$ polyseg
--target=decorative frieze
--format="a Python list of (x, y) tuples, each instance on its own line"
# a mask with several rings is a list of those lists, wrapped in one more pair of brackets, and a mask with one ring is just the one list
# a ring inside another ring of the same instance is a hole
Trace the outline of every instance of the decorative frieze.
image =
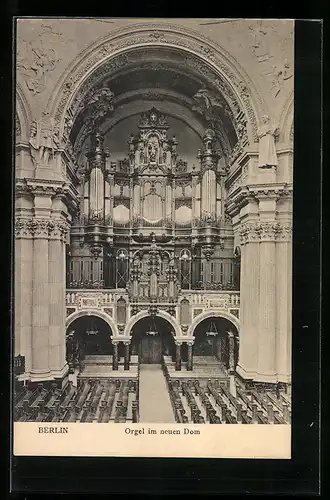
[(292, 228), (291, 222), (274, 221), (264, 222), (255, 221), (251, 221), (241, 225), (239, 232), (241, 239), (241, 243), (244, 244), (250, 242), (270, 241), (281, 240), (291, 240)]
[(27, 237), (35, 237), (58, 238), (62, 241), (66, 241), (66, 237), (70, 227), (67, 222), (53, 219), (31, 218), (17, 218), (15, 221), (15, 236), (18, 238), (26, 236)]

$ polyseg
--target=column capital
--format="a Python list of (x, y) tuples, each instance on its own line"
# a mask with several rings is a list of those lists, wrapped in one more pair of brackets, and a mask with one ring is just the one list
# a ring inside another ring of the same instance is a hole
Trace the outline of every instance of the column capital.
[(67, 221), (45, 218), (38, 218), (34, 217), (30, 218), (17, 217), (15, 220), (15, 236), (18, 238), (24, 237), (45, 238), (49, 238), (60, 239), (63, 241), (65, 241), (67, 233), (69, 230), (70, 226)]
[(275, 221), (261, 221), (257, 220), (255, 221), (249, 221), (242, 224), (239, 228), (239, 232), (241, 239), (241, 243), (243, 244), (251, 242), (270, 241), (283, 240), (291, 238), (292, 228), (292, 224), (288, 221), (283, 222), (274, 220)]

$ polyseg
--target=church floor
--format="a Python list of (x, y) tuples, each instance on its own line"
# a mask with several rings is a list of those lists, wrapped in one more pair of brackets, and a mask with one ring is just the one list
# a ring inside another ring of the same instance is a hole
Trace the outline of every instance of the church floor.
[(162, 371), (161, 365), (145, 364), (140, 364), (139, 403), (140, 423), (175, 423), (175, 420), (165, 378)]

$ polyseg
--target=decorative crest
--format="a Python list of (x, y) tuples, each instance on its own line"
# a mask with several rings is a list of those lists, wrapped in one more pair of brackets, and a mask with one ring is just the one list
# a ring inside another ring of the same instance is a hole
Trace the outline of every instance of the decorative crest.
[(154, 107), (152, 109), (147, 112), (141, 114), (141, 115), (138, 127), (141, 129), (156, 129), (154, 128), (161, 129), (168, 129), (168, 126), (165, 115), (161, 113)]

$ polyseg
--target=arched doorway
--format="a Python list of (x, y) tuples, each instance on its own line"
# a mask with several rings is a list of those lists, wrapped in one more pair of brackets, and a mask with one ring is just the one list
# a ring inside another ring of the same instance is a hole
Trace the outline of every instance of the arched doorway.
[(111, 340), (112, 331), (108, 323), (98, 316), (86, 315), (87, 316), (82, 316), (74, 320), (67, 329), (67, 360), (70, 365), (75, 365), (83, 360), (85, 356), (98, 355), (111, 355), (113, 351)]
[(156, 316), (150, 316), (143, 318), (136, 323), (134, 325), (131, 332), (132, 338), (132, 354), (139, 355), (139, 362), (145, 364), (161, 364), (163, 356), (169, 356), (174, 360), (175, 352), (175, 347), (173, 333), (173, 327), (166, 319)]
[(236, 326), (226, 318), (218, 317), (209, 317), (200, 322), (196, 327), (194, 331), (195, 340), (194, 343), (194, 356), (210, 357), (211, 356), (216, 358), (224, 367), (228, 369), (230, 365), (230, 334), (233, 333), (233, 352), (234, 366), (236, 367), (238, 360), (238, 352), (239, 348), (238, 333)]

